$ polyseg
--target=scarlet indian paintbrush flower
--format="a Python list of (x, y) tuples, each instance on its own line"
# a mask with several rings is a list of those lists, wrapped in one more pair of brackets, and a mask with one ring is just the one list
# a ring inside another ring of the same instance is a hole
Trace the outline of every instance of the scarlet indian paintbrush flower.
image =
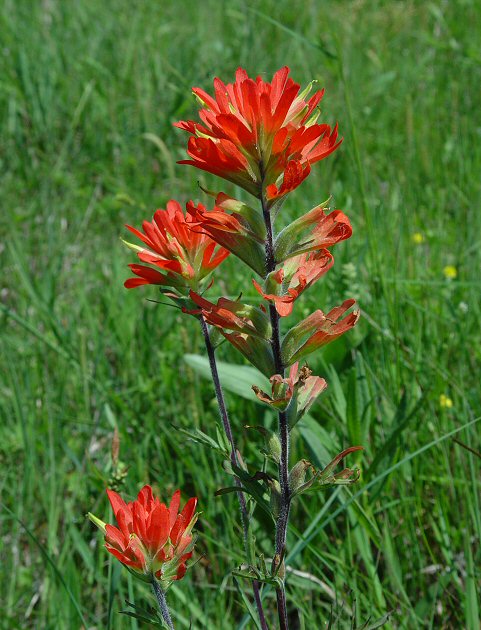
[(337, 124), (332, 130), (329, 125), (316, 123), (320, 112), (315, 112), (324, 92), (319, 90), (309, 97), (313, 82), (300, 94), (300, 86), (289, 77), (289, 67), (284, 67), (275, 73), (270, 83), (259, 77), (254, 81), (242, 68), (237, 69), (235, 83), (224, 84), (218, 77), (214, 81), (214, 98), (200, 88), (192, 88), (203, 107), (199, 113), (200, 123), (191, 120), (178, 122), (174, 125), (190, 133), (187, 152), (191, 159), (179, 162), (210, 172), (241, 186), (253, 195), (260, 196), (265, 186), (268, 200), (283, 196), (298, 186), (309, 173), (312, 164), (326, 157), (339, 146)]
[(263, 247), (265, 236), (265, 228), (256, 215), (255, 210), (244, 204), (221, 193), (217, 195), (215, 207), (210, 211), (202, 204), (195, 205), (192, 201), (187, 204), (187, 210), (191, 229), (207, 235), (220, 245), (236, 255), (259, 274), (264, 276), (265, 270), (265, 259)]
[(190, 299), (199, 308), (189, 309), (184, 307), (183, 310), (189, 314), (202, 316), (207, 323), (217, 328), (222, 335), (265, 375), (271, 375), (275, 369), (272, 349), (269, 340), (271, 333), (271, 325), (264, 308), (259, 308), (221, 297), (216, 304), (210, 302), (195, 292), (190, 291)]
[(325, 345), (333, 341), (355, 326), (360, 316), (359, 309), (348, 312), (356, 303), (353, 299), (345, 300), (342, 305), (334, 308), (326, 315), (321, 310), (317, 310), (288, 331), (282, 342), (282, 354), (285, 365), (290, 365)]
[(299, 254), (330, 247), (352, 236), (352, 227), (348, 218), (341, 210), (335, 210), (326, 215), (325, 210), (329, 199), (292, 222), (279, 232), (275, 241), (275, 259), (277, 263)]
[(185, 215), (179, 202), (170, 199), (165, 209), (160, 209), (155, 212), (152, 222), (143, 221), (143, 232), (127, 225), (128, 229), (140, 239), (147, 247), (143, 247), (125, 242), (128, 246), (136, 252), (140, 261), (152, 266), (133, 264), (129, 265), (136, 278), (129, 278), (125, 283), (125, 287), (130, 289), (147, 284), (163, 285), (182, 290), (193, 288), (198, 288), (199, 282), (209, 274), (229, 255), (229, 251), (217, 245), (207, 234), (190, 229), (193, 220), (190, 214)]
[(266, 293), (257, 281), (253, 280), (254, 286), (263, 298), (274, 303), (276, 310), (280, 316), (287, 316), (291, 314), (295, 301), (301, 294), (305, 290), (313, 284), (331, 268), (334, 262), (333, 257), (327, 249), (317, 251), (290, 258), (280, 269), (272, 273), (266, 278), (265, 285), (273, 293)]
[(269, 338), (271, 331), (269, 320), (265, 313), (265, 309), (263, 310), (254, 306), (246, 305), (237, 300), (232, 300), (223, 297), (218, 299), (217, 304), (212, 303), (193, 291), (190, 291), (190, 299), (200, 308), (191, 310), (184, 308), (184, 311), (196, 315), (201, 313), (208, 323), (214, 326), (251, 335), (265, 339)]
[(299, 361), (291, 366), (287, 379), (278, 373), (270, 378), (272, 393), (268, 394), (255, 385), (252, 387), (258, 399), (269, 406), (277, 410), (282, 411), (288, 410), (288, 416), (290, 421), (291, 427), (308, 411), (317, 398), (326, 389), (327, 385), (325, 380), (317, 376), (313, 376), (311, 371), (306, 365), (299, 371)]
[(191, 557), (194, 544), (192, 529), (199, 515), (195, 513), (197, 498), (191, 498), (179, 514), (180, 498), (180, 490), (175, 491), (168, 507), (153, 495), (150, 485), (145, 485), (140, 491), (135, 501), (127, 503), (115, 492), (108, 489), (107, 493), (119, 527), (107, 524), (89, 513), (89, 517), (105, 534), (105, 548), (131, 570), (150, 579), (154, 576), (161, 582), (163, 588), (167, 588), (172, 581), (181, 579), (186, 573), (186, 561)]

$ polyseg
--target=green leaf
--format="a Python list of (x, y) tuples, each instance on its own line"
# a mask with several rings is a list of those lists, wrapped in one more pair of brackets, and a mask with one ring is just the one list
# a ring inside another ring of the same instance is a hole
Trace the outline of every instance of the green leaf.
[(280, 586), (281, 582), (279, 578), (273, 577), (267, 574), (263, 574), (252, 567), (249, 567), (249, 570), (242, 570), (236, 569), (231, 572), (233, 576), (235, 576), (252, 581), (256, 581), (276, 587)]
[(134, 610), (135, 612), (128, 610), (120, 610), (119, 613), (131, 617), (158, 627), (166, 627), (161, 617), (158, 612), (154, 607), (148, 606), (148, 608), (143, 607), (135, 604), (125, 599), (125, 604)]
[(251, 476), (239, 467), (233, 466), (235, 474), (240, 480), (244, 489), (251, 495), (259, 506), (274, 520), (270, 507), (264, 498), (265, 488), (258, 480)]
[(350, 444), (361, 444), (362, 437), (361, 416), (358, 383), (358, 377), (355, 365), (350, 371), (348, 381), (346, 416), (348, 435), (348, 440)]
[(384, 615), (376, 620), (371, 622), (369, 618), (361, 627), (356, 630), (376, 630), (384, 626), (388, 622), (390, 617), (392, 613), (389, 612)]
[(228, 486), (230, 487), (226, 487), (218, 489), (214, 494), (216, 495), (214, 496), (220, 496), (228, 494), (235, 492), (239, 492), (243, 490), (243, 489), (237, 486)]
[[(249, 366), (233, 364), (221, 361), (217, 361), (217, 366), (221, 382), (223, 388), (244, 398), (262, 404), (252, 390), (252, 385), (255, 384), (264, 389), (270, 390), (270, 384), (268, 379), (258, 370), (254, 366)], [(185, 354), (184, 359), (189, 366), (201, 376), (209, 380), (212, 380), (209, 363), (207, 358), (196, 354)]]
[(470, 536), (465, 536), (465, 557), (467, 561), (467, 570), (465, 592), (465, 603), (467, 627), (470, 630), (475, 630), (478, 628), (480, 619), (479, 612), (479, 603), (478, 599), (479, 593), (479, 585), (477, 573), (480, 565), (476, 568), (473, 556), (472, 549), (470, 542)]
[(225, 456), (229, 456), (230, 448), (225, 449), (223, 441), (219, 443), (199, 429), (195, 428), (191, 429), (187, 429), (180, 427), (173, 426), (175, 429), (192, 439), (194, 442), (202, 444), (209, 447)]
[(240, 595), (249, 614), (257, 629), (261, 630), (261, 627), (255, 611), (251, 603), (244, 592), (244, 591), (240, 586), (237, 580), (233, 576), (233, 580), (238, 592)]

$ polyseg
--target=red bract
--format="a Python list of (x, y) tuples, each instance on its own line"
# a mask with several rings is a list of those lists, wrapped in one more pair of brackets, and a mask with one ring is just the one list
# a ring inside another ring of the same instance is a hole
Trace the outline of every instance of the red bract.
[(282, 344), (282, 355), (286, 365), (290, 365), (337, 338), (352, 328), (358, 321), (360, 314), (360, 310), (355, 310), (344, 316), (354, 304), (355, 300), (351, 299), (345, 301), (342, 305), (333, 309), (326, 315), (321, 310), (317, 310), (290, 330), (286, 335)]
[(352, 227), (348, 218), (341, 210), (335, 210), (326, 215), (325, 210), (326, 201), (294, 221), (283, 229), (278, 235), (275, 242), (275, 255), (276, 261), (280, 262), (294, 256), (323, 248), (329, 248), (341, 241), (349, 238), (352, 234)]
[[(241, 207), (241, 212), (228, 213), (224, 207), (216, 204), (213, 210), (208, 211), (204, 205), (199, 203), (196, 207), (192, 201), (187, 204), (187, 208), (191, 229), (207, 235), (217, 243), (236, 255), (258, 273), (263, 276), (265, 272), (264, 238), (262, 233), (258, 234), (254, 230), (256, 226), (250, 224), (249, 219), (254, 211), (246, 206), (221, 194), (217, 199), (226, 199), (225, 203), (230, 207), (236, 203)], [(250, 214), (246, 217), (243, 209), (251, 210)]]
[(193, 219), (190, 214), (184, 215), (180, 203), (170, 199), (165, 210), (161, 208), (155, 212), (152, 222), (143, 221), (143, 233), (129, 225), (125, 226), (148, 247), (144, 248), (130, 243), (126, 244), (136, 252), (140, 261), (151, 264), (156, 268), (135, 264), (128, 265), (138, 278), (129, 278), (125, 283), (125, 287), (130, 289), (147, 284), (163, 285), (183, 289), (192, 287), (197, 288), (199, 282), (221, 263), (230, 253), (222, 247), (216, 251), (217, 243), (206, 234), (191, 229)]
[[(323, 91), (317, 91), (308, 99), (313, 83), (300, 94), (300, 86), (289, 77), (289, 67), (284, 67), (275, 73), (270, 84), (259, 77), (254, 81), (241, 67), (237, 70), (235, 83), (225, 85), (218, 77), (214, 81), (214, 98), (198, 87), (192, 90), (203, 106), (199, 113), (200, 123), (193, 121), (180, 121), (174, 125), (190, 133), (187, 151), (190, 159), (181, 161), (220, 176), (241, 186), (253, 194), (259, 196), (263, 187), (269, 187), (269, 197), (281, 196), (298, 185), (307, 175), (312, 164), (326, 157), (338, 147), (341, 141), (337, 139), (337, 124), (332, 130), (329, 125), (316, 123), (319, 113), (313, 114), (323, 95)], [(304, 177), (299, 176), (299, 168), (303, 171)], [(293, 161), (297, 163), (294, 168), (289, 164)], [(285, 183), (284, 189), (281, 183), (283, 175)]]
[(200, 308), (192, 310), (183, 309), (192, 314), (202, 314), (206, 321), (210, 324), (216, 327), (247, 334), (266, 339), (270, 338), (271, 330), (269, 320), (266, 315), (261, 309), (222, 297), (215, 304), (207, 300), (193, 291), (190, 291), (190, 298)]
[(220, 298), (215, 305), (191, 290), (189, 298), (200, 308), (189, 310), (185, 308), (183, 310), (193, 315), (201, 315), (207, 323), (217, 328), (222, 335), (265, 375), (271, 375), (275, 369), (272, 348), (269, 340), (272, 332), (271, 325), (268, 317), (262, 309), (225, 298)]
[(266, 196), (268, 200), (277, 199), (286, 195), (300, 185), (307, 177), (310, 174), (311, 168), (309, 163), (306, 163), (304, 167), (299, 161), (291, 160), (288, 163), (284, 172), (282, 183), (279, 188), (274, 184), (268, 185), (266, 189)]
[(186, 562), (192, 555), (193, 544), (192, 529), (198, 517), (195, 511), (198, 499), (191, 497), (179, 515), (180, 491), (175, 492), (168, 507), (153, 495), (151, 487), (146, 485), (140, 491), (135, 501), (126, 503), (115, 491), (106, 490), (119, 527), (103, 523), (94, 517), (92, 519), (105, 533), (106, 549), (126, 566), (137, 572), (148, 575), (154, 575), (165, 584), (182, 578), (186, 571)]
[(259, 388), (255, 386), (252, 386), (257, 398), (266, 404), (278, 410), (286, 410), (290, 405), (293, 399), (295, 403), (295, 413), (291, 414), (295, 419), (296, 422), (307, 412), (321, 392), (328, 386), (325, 380), (317, 376), (312, 376), (311, 370), (305, 366), (299, 371), (299, 363), (297, 362), (291, 366), (287, 379), (278, 373), (270, 378), (272, 389), (271, 395), (264, 392)]
[(348, 238), (352, 235), (352, 228), (348, 218), (341, 210), (335, 210), (328, 215), (322, 214), (312, 230), (306, 239), (299, 245), (306, 251), (308, 247), (310, 251), (314, 248), (323, 247), (331, 247), (337, 243)]
[(277, 272), (270, 274), (266, 280), (265, 285), (274, 291), (273, 293), (266, 293), (257, 281), (253, 280), (254, 286), (263, 298), (273, 302), (277, 311), (280, 316), (287, 316), (291, 314), (295, 301), (301, 293), (312, 285), (332, 267), (334, 259), (328, 250), (323, 249), (316, 252), (304, 254), (291, 258)]

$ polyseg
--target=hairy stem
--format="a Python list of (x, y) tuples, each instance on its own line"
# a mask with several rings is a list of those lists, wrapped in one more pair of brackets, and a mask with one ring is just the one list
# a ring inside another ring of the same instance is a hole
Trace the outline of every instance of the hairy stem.
[(159, 583), (153, 575), (151, 583), (153, 591), (155, 595), (164, 621), (171, 630), (174, 630), (174, 626), (172, 620), (166, 600), (165, 593)]
[[(211, 373), (220, 414), (225, 433), (231, 447), (230, 460), (233, 466), (239, 466), (237, 452), (230, 422), (222, 388), (219, 377), (214, 349), (211, 342), (208, 327), (202, 315), (199, 319), (201, 326), (209, 361)], [(245, 497), (243, 493), (239, 490), (238, 494), (246, 555), (249, 556), (249, 517)], [(260, 594), (260, 589), (258, 581), (253, 581), (253, 593), (258, 614), (262, 630), (269, 630), (267, 624)], [(235, 476), (235, 482), (237, 486), (241, 486), (239, 480)]]
[[(272, 566), (273, 572), (277, 572), (282, 581), (282, 585), (277, 588), (277, 603), (280, 626), (280, 630), (288, 630), (288, 624), (285, 589), (284, 584), (284, 558), (286, 550), (286, 541), (291, 499), (288, 476), (289, 472), (289, 428), (287, 414), (279, 411), (278, 418), (279, 435), (281, 446), (281, 452), (278, 470), (281, 493), (279, 514), (276, 525), (275, 553)], [(268, 274), (275, 270), (276, 264), (274, 253), (274, 243), (271, 216), (262, 190), (261, 199), (263, 216), (266, 228), (265, 252), (266, 256), (266, 270)], [(269, 305), (269, 311), (272, 328), (271, 344), (277, 373), (284, 377), (284, 367), (281, 354), (279, 316), (274, 305)]]

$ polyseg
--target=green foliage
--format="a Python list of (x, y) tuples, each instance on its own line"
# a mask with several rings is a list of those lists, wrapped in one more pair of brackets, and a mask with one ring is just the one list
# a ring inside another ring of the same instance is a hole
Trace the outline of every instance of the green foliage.
[[(119, 491), (133, 497), (144, 482), (152, 482), (165, 497), (178, 487), (200, 499), (199, 561), (183, 581), (168, 590), (176, 628), (252, 628), (250, 582), (241, 575), (236, 585), (230, 573), (244, 561), (236, 495), (214, 496), (231, 482), (221, 464), (225, 455), (215, 427), (218, 418), (212, 385), (198, 375), (206, 365), (199, 359), (183, 361), (184, 354), (202, 355), (202, 339), (195, 319), (146, 299), (165, 301), (154, 288), (129, 292), (122, 288), (132, 256), (119, 241), (125, 223), (138, 225), (171, 197), (212, 203), (197, 186), (218, 190), (218, 179), (174, 163), (184, 157), (184, 136), (170, 124), (195, 113), (192, 84), (210, 89), (215, 74), (228, 81), (238, 65), (267, 76), (287, 62), (303, 86), (315, 77), (326, 90), (320, 119), (338, 123), (345, 142), (336, 154), (317, 165), (297, 196), (280, 208), (284, 225), (329, 196), (353, 222), (354, 237), (335, 248), (335, 267), (299, 301), (300, 311), (284, 322), (286, 330), (318, 307), (325, 312), (349, 297), (357, 298), (363, 313), (358, 329), (309, 358), (310, 369), (328, 381), (328, 389), (293, 430), (292, 463), (306, 458), (321, 470), (345, 447), (359, 442), (366, 450), (349, 456), (364, 472), (355, 488), (337, 487), (296, 497), (286, 559), (289, 607), (299, 628), (479, 628), (481, 581), (481, 501), (479, 404), (481, 221), (481, 145), (479, 141), (481, 8), (479, 2), (369, 3), (266, 0), (251, 6), (243, 2), (99, 2), (23, 2), (5, 0), (1, 10), (0, 84), (1, 168), (0, 260), (2, 271), (0, 318), (1, 607), (3, 628), (143, 628), (137, 617), (117, 614), (128, 600), (140, 615), (151, 593), (105, 553), (99, 533), (84, 516), (90, 511), (109, 522), (105, 487), (114, 477)], [(262, 425), (275, 430), (273, 414), (256, 403), (251, 384), (267, 389), (257, 373), (235, 367), (224, 379), (233, 426), (249, 470), (257, 471), (264, 438), (244, 425)], [(247, 267), (228, 259), (229, 282), (217, 279), (209, 294), (260, 302)], [(253, 521), (257, 558), (272, 559), (272, 524), (267, 512), (256, 508)], [(226, 365), (239, 363), (239, 355), (224, 342), (217, 352)], [(271, 584), (262, 586), (269, 618), (273, 626), (274, 592)], [(266, 483), (246, 479), (262, 501), (270, 502)], [(176, 430), (174, 426), (215, 441), (213, 450)], [(114, 466), (111, 449), (116, 426), (120, 442), (119, 462)], [(448, 280), (442, 269), (454, 265), (458, 277)], [(243, 196), (225, 183), (224, 192)]]

